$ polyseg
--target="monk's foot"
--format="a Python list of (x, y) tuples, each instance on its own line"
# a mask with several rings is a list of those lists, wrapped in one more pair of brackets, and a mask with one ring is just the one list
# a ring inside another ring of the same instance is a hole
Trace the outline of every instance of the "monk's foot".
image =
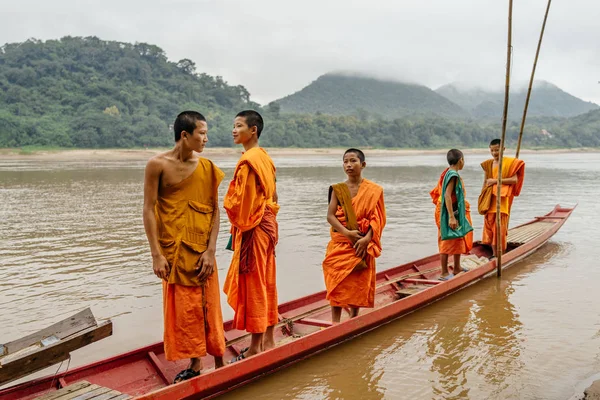
[(263, 342), (263, 347), (264, 351), (269, 350), (276, 347), (276, 344), (274, 340), (272, 339), (268, 339), (270, 340), (265, 339)]
[(243, 349), (246, 351), (239, 352), (241, 353), (230, 361), (230, 364), (233, 363), (240, 361), (252, 356), (260, 353), (261, 351), (255, 349), (251, 347), (247, 349)]
[(447, 281), (453, 278), (454, 276), (454, 274), (447, 274), (445, 275), (441, 275), (438, 279), (438, 280), (443, 281)]
[(225, 364), (223, 358), (224, 357), (214, 357), (215, 363), (215, 369), (217, 369), (225, 366)]
[(192, 358), (191, 360), (190, 358), (190, 363), (188, 367), (188, 369), (190, 369), (196, 372), (200, 372), (202, 368), (202, 363), (201, 358)]

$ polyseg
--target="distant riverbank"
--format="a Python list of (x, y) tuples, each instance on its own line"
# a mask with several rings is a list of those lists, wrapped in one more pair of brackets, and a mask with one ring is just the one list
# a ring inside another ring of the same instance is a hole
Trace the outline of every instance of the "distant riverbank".
[[(5, 159), (49, 160), (58, 161), (93, 160), (97, 161), (102, 160), (114, 161), (123, 160), (144, 160), (169, 149), (165, 148), (139, 149), (46, 149), (42, 148), (28, 149), (13, 148), (9, 149), (0, 149), (0, 158)], [(341, 155), (346, 148), (265, 148), (271, 155), (278, 156), (321, 155)], [(413, 155), (444, 154), (448, 149), (376, 149), (362, 148), (369, 155), (387, 155), (404, 156)], [(598, 148), (577, 148), (575, 149), (542, 149), (536, 150), (526, 149), (521, 150), (523, 154), (535, 153), (540, 154), (586, 152), (600, 152)], [(242, 147), (228, 148), (212, 148), (208, 147), (203, 153), (206, 157), (236, 155), (242, 152)], [(489, 153), (487, 148), (475, 148), (473, 149), (461, 149), (467, 154), (480, 154)], [(507, 155), (514, 155), (514, 149), (507, 149)]]

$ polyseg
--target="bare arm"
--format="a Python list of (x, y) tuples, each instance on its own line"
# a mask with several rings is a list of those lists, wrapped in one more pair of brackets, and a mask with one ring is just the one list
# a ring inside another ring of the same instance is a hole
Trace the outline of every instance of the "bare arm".
[(445, 191), (444, 196), (444, 204), (449, 216), (449, 220), (448, 224), (451, 229), (455, 229), (458, 225), (457, 221), (454, 215), (452, 207), (452, 195), (454, 191), (456, 183), (457, 178), (453, 176), (448, 184)]
[(159, 161), (152, 159), (148, 163), (145, 170), (144, 187), (143, 221), (146, 234), (150, 247), (153, 263), (153, 269), (155, 274), (162, 279), (167, 279), (169, 272), (169, 265), (162, 253), (158, 239), (158, 232), (157, 223), (155, 215), (155, 206), (158, 196), (159, 183), (162, 172), (162, 168)]

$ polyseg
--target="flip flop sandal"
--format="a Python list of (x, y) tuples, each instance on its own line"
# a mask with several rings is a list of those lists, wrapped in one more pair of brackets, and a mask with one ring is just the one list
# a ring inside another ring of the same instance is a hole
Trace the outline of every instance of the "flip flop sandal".
[(447, 281), (454, 277), (454, 274), (450, 274), (444, 277), (439, 277), (438, 280), (443, 281)]
[(200, 375), (200, 372), (194, 370), (190, 368), (188, 368), (178, 373), (174, 379), (174, 383), (178, 383), (182, 381), (190, 379), (196, 377)]
[(230, 362), (230, 364), (233, 363), (240, 361), (246, 358), (243, 351), (239, 353), (239, 355), (233, 358)]

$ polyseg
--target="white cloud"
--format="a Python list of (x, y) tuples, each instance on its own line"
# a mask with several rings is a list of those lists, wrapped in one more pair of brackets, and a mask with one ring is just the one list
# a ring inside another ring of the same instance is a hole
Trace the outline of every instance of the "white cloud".
[[(190, 58), (196, 62), (199, 71), (222, 76), (231, 83), (245, 85), (257, 102), (265, 103), (300, 89), (322, 74), (334, 70), (359, 71), (404, 81), (418, 82), (434, 88), (454, 80), (490, 87), (502, 87), (504, 82), (508, 1), (488, 0), (413, 0), (409, 1), (307, 0), (300, 2), (269, 0), (164, 1), (160, 0), (107, 1), (56, 0), (52, 2), (24, 0), (17, 2), (1, 0), (0, 35), (6, 42), (24, 41), (28, 38), (55, 39), (64, 36), (97, 36), (103, 39), (156, 44), (165, 50), (170, 59)], [(536, 75), (583, 99), (600, 103), (600, 53), (597, 49), (597, 40), (600, 36), (600, 2), (593, 0), (553, 2)], [(547, 0), (522, 0), (514, 5), (514, 58), (512, 79), (516, 82), (528, 81)]]

